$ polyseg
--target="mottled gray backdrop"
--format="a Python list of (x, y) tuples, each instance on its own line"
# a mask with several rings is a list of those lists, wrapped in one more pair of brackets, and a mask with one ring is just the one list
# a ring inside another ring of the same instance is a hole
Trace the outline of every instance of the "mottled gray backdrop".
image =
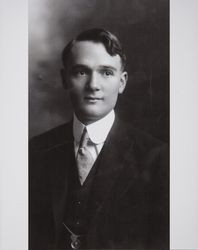
[(83, 30), (95, 27), (103, 27), (118, 35), (124, 46), (128, 63), (127, 68), (129, 75), (129, 79), (127, 87), (123, 95), (120, 96), (116, 109), (120, 117), (147, 131), (157, 137), (168, 142), (169, 126), (169, 0), (41, 0), (29, 0), (29, 133), (30, 137), (43, 132), (70, 119), (72, 113), (72, 109), (68, 98), (68, 94), (62, 87), (61, 79), (59, 74), (61, 66), (60, 54), (65, 44)]

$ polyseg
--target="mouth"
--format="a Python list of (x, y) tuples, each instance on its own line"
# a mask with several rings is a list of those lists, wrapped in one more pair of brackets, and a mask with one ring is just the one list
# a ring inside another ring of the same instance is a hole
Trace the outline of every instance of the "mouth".
[(89, 96), (85, 96), (84, 99), (89, 102), (94, 103), (98, 101), (102, 100), (102, 98)]

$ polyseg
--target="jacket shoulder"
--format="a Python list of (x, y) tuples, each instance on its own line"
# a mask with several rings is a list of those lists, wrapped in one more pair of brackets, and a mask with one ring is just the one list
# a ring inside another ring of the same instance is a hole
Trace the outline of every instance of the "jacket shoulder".
[(130, 124), (125, 124), (127, 135), (129, 139), (134, 141), (135, 146), (137, 153), (141, 154), (145, 154), (154, 150), (157, 151), (166, 150), (167, 152), (168, 147), (167, 143), (153, 136), (145, 131), (139, 129), (135, 127)]
[(35, 136), (31, 138), (29, 144), (29, 148), (30, 152), (41, 151), (45, 151), (62, 144), (71, 141), (73, 137), (72, 134), (72, 122), (70, 122), (58, 126), (47, 131), (41, 134)]

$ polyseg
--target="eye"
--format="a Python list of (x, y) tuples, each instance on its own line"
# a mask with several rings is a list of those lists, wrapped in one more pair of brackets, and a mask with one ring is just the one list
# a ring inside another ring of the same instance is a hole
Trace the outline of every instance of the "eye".
[(82, 76), (86, 74), (86, 72), (82, 70), (81, 70), (77, 72), (77, 74), (82, 75)]
[(106, 76), (112, 76), (113, 75), (113, 71), (109, 70), (104, 70), (103, 74)]
[(72, 75), (75, 76), (83, 76), (87, 75), (87, 74), (86, 70), (82, 69), (75, 69), (73, 70), (72, 71)]

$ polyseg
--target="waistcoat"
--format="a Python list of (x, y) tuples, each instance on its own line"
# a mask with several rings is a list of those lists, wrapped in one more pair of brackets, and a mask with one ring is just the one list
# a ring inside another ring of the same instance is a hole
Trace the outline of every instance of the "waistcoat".
[(81, 248), (86, 248), (86, 235), (89, 228), (89, 224), (92, 218), (93, 212), (94, 214), (94, 209), (91, 203), (91, 197), (92, 185), (94, 181), (95, 176), (99, 167), (102, 154), (102, 149), (99, 155), (82, 186), (81, 185), (78, 176), (77, 167), (75, 163), (71, 168), (71, 171), (69, 181), (69, 186), (68, 193), (66, 201), (64, 218), (63, 225), (63, 229), (62, 241), (61, 245), (67, 249), (71, 249), (71, 232), (77, 235), (83, 235), (79, 238), (81, 241)]

